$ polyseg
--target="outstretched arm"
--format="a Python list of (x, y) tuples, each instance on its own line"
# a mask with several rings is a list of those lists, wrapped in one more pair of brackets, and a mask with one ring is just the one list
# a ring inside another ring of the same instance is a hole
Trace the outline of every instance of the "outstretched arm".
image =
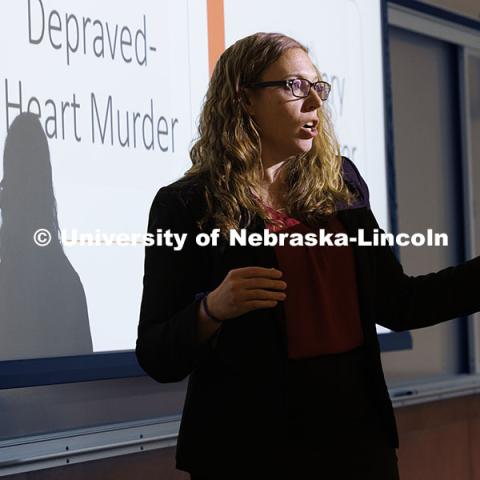
[[(471, 314), (480, 310), (480, 291), (479, 287), (480, 273), (480, 257), (476, 257), (461, 264), (423, 275), (411, 276), (404, 273), (402, 266), (389, 246), (374, 246), (376, 270), (377, 323), (395, 331), (399, 331), (422, 328), (462, 316)], [(368, 213), (372, 228), (377, 228), (381, 233), (385, 233), (379, 226), (371, 210)]]
[[(476, 257), (461, 264), (423, 275), (413, 276), (405, 274), (402, 266), (395, 256), (391, 246), (372, 246), (375, 265), (376, 323), (395, 331), (400, 331), (428, 327), (458, 317), (471, 314), (480, 310), (480, 257)], [(350, 178), (362, 194), (367, 210), (368, 230), (372, 231), (375, 227), (381, 234), (386, 233), (380, 227), (370, 207), (368, 186), (351, 160), (345, 159), (347, 169), (350, 173)]]

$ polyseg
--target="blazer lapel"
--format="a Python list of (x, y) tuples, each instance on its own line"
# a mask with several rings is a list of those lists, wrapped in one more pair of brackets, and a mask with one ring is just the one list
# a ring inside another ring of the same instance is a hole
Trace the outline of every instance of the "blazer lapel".
[[(356, 243), (350, 243), (352, 246), (355, 264), (359, 307), (361, 320), (366, 344), (376, 340), (376, 336), (375, 323), (371, 320), (372, 316), (372, 287), (374, 279), (373, 276), (371, 257), (371, 247), (367, 246), (360, 246)], [(357, 230), (365, 228), (366, 224), (365, 220), (366, 208), (360, 208), (346, 209), (338, 211), (338, 218), (342, 223), (347, 233), (349, 238), (353, 237), (358, 239), (359, 234)], [(365, 238), (369, 238), (369, 234), (365, 232)]]

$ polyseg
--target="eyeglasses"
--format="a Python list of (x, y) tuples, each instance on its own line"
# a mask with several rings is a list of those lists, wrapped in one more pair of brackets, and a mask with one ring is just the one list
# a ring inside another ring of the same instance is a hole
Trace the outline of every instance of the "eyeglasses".
[(317, 94), (318, 93), (322, 101), (326, 101), (329, 95), (332, 86), (328, 83), (323, 81), (311, 82), (309, 80), (300, 78), (286, 80), (261, 82), (245, 84), (244, 87), (257, 88), (261, 88), (273, 86), (284, 86), (289, 87), (294, 97), (303, 98), (309, 96), (312, 86)]

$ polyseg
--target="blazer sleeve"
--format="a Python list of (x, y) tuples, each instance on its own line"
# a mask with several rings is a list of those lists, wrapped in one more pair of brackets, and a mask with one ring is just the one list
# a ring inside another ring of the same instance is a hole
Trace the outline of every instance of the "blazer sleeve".
[(146, 373), (159, 382), (172, 382), (181, 381), (191, 373), (213, 349), (214, 342), (219, 330), (210, 338), (199, 344), (195, 341), (197, 324), (197, 311), (200, 301), (195, 299), (195, 292), (206, 291), (205, 278), (205, 271), (202, 267), (202, 255), (195, 241), (195, 224), (185, 205), (175, 193), (165, 192), (160, 189), (153, 202), (150, 210), (147, 230), (149, 234), (155, 235), (158, 229), (165, 233), (169, 228), (172, 232), (188, 234), (183, 249), (176, 251), (172, 247), (155, 245), (145, 247), (143, 287), (136, 345), (136, 354), (139, 364)]
[[(391, 246), (372, 246), (376, 270), (375, 282), (376, 296), (376, 323), (395, 331), (411, 330), (430, 326), (462, 316), (469, 315), (480, 310), (480, 291), (479, 287), (480, 271), (480, 257), (476, 257), (463, 263), (423, 275), (413, 276), (405, 274), (402, 266), (395, 256)], [(386, 233), (380, 227), (368, 203), (367, 207), (368, 229), (376, 228), (381, 233)], [(363, 190), (368, 192), (368, 186), (355, 167), (357, 178)]]

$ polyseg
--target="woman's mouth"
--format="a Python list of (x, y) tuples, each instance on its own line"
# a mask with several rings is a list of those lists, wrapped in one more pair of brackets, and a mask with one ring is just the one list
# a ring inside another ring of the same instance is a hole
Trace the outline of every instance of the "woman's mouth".
[(305, 125), (301, 127), (301, 131), (305, 139), (306, 138), (312, 138), (316, 136), (318, 132), (314, 125), (309, 124), (305, 124)]

